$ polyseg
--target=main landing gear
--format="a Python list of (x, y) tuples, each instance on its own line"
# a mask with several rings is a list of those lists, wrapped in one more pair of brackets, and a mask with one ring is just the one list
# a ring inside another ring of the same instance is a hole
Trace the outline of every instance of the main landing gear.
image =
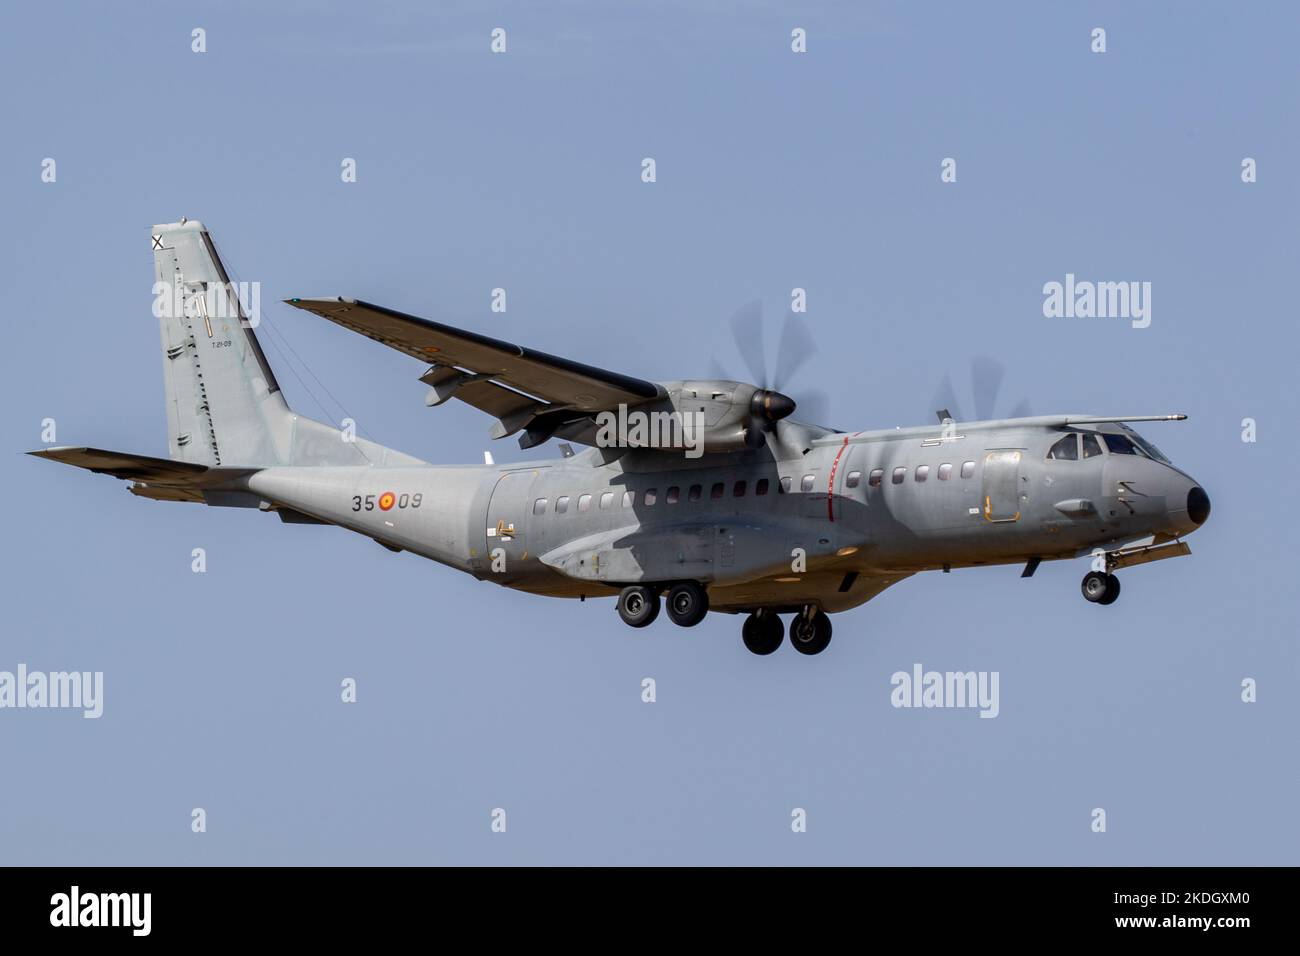
[(651, 587), (638, 585), (625, 587), (620, 594), (617, 607), (621, 619), (630, 626), (638, 628), (647, 626), (657, 618), (661, 605), (659, 590)]
[(708, 612), (709, 602), (706, 590), (699, 584), (693, 581), (685, 581), (674, 585), (668, 590), (667, 601), (668, 616), (676, 624), (683, 627), (692, 627), (701, 622)]
[[(830, 642), (832, 634), (832, 625), (829, 617), (814, 606), (808, 606), (791, 620), (789, 627), (790, 644), (799, 652), (808, 655), (815, 655), (826, 649)], [(773, 653), (781, 645), (784, 635), (784, 629), (779, 616), (769, 609), (758, 609), (747, 617), (742, 628), (742, 638), (747, 649), (756, 654), (765, 655)]]
[(1081, 585), (1082, 595), (1088, 602), (1104, 605), (1112, 604), (1118, 597), (1120, 592), (1120, 581), (1114, 574), (1092, 571), (1083, 578)]
[(790, 621), (789, 630), (791, 644), (799, 652), (808, 655), (820, 654), (829, 644), (832, 636), (832, 626), (829, 616), (810, 604)]
[[(668, 616), (676, 625), (690, 628), (703, 620), (708, 611), (709, 603), (707, 593), (703, 586), (692, 580), (671, 585), (668, 590), (666, 603)], [(661, 608), (661, 588), (649, 585), (633, 585), (623, 588), (620, 594), (617, 607), (621, 619), (630, 626), (639, 628), (647, 626), (655, 620)]]
[[(654, 621), (664, 605), (671, 620), (679, 626), (692, 627), (704, 619), (710, 609), (707, 590), (696, 581), (681, 581), (667, 586), (666, 599), (661, 598), (665, 585), (630, 585), (623, 588), (618, 598), (617, 609), (622, 620), (630, 626), (638, 628), (646, 627)], [(824, 651), (832, 639), (832, 626), (829, 616), (814, 605), (807, 605), (790, 620), (788, 631), (791, 645), (801, 654), (814, 655)], [(785, 637), (786, 629), (780, 616), (770, 608), (759, 608), (745, 618), (742, 628), (742, 638), (746, 649), (757, 655), (770, 655), (779, 648)]]
[(746, 619), (742, 627), (742, 639), (747, 649), (756, 655), (767, 655), (777, 651), (784, 638), (784, 626), (779, 616), (766, 609), (752, 612)]

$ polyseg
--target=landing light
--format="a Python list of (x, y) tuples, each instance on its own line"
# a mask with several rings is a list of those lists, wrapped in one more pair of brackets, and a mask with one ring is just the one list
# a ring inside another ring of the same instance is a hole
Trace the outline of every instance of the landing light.
[(840, 548), (836, 553), (837, 556), (848, 556), (857, 553), (859, 549), (854, 546)]

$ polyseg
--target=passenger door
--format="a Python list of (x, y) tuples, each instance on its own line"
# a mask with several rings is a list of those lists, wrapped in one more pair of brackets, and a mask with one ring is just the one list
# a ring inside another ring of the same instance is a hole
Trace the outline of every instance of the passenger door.
[(1022, 452), (1018, 450), (996, 450), (987, 452), (984, 463), (982, 480), (983, 502), (983, 515), (987, 521), (995, 523), (1018, 521), (1021, 515), (1020, 500), (1020, 464)]
[[(487, 510), (485, 536), (489, 568), (506, 578), (513, 576), (527, 556), (525, 529), (534, 505), (531, 491), (536, 475), (532, 470), (506, 472), (501, 475), (493, 489)], [(547, 502), (548, 510), (552, 503)]]

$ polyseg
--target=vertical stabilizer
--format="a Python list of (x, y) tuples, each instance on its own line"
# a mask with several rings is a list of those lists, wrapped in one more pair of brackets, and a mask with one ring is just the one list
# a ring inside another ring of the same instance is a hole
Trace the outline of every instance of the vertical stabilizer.
[(160, 323), (168, 422), (168, 450), (173, 459), (208, 465), (270, 465), (284, 460), (275, 438), (287, 436), (290, 414), (275, 377), (255, 336), (258, 314), (249, 315), (237, 289), (233, 286), (204, 226), (195, 220), (153, 226), (151, 240), (155, 263), (154, 311)]
[(198, 220), (153, 226), (150, 238), (155, 262), (154, 311), (160, 324), (168, 427), (168, 450), (170, 459), (208, 466), (265, 467), (276, 465), (398, 465), (423, 464), (420, 459), (384, 447), (336, 427), (295, 414), (290, 409), (257, 338), (256, 329), (260, 321), (260, 291), (256, 284), (233, 284), (206, 229)]

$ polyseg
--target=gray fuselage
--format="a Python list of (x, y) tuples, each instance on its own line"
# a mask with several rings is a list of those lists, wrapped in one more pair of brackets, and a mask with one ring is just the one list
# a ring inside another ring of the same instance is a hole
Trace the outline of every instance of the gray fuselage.
[[(594, 448), (572, 457), (516, 465), (267, 468), (248, 478), (248, 490), (276, 506), (344, 527), (504, 586), (560, 598), (613, 595), (626, 584), (694, 580), (707, 585), (712, 610), (794, 609), (811, 603), (830, 613), (859, 605), (898, 580), (922, 570), (1066, 558), (1151, 537), (1166, 541), (1192, 532), (1205, 517), (1196, 513), (1196, 482), (1153, 452), (1120, 453), (1107, 449), (1107, 436), (1138, 436), (1120, 425), (1062, 426), (1058, 417), (852, 433), (829, 433), (790, 422), (776, 447), (689, 458), (660, 451), (630, 450), (614, 457)], [(1069, 434), (1076, 459), (1048, 458), (1049, 451)]]

